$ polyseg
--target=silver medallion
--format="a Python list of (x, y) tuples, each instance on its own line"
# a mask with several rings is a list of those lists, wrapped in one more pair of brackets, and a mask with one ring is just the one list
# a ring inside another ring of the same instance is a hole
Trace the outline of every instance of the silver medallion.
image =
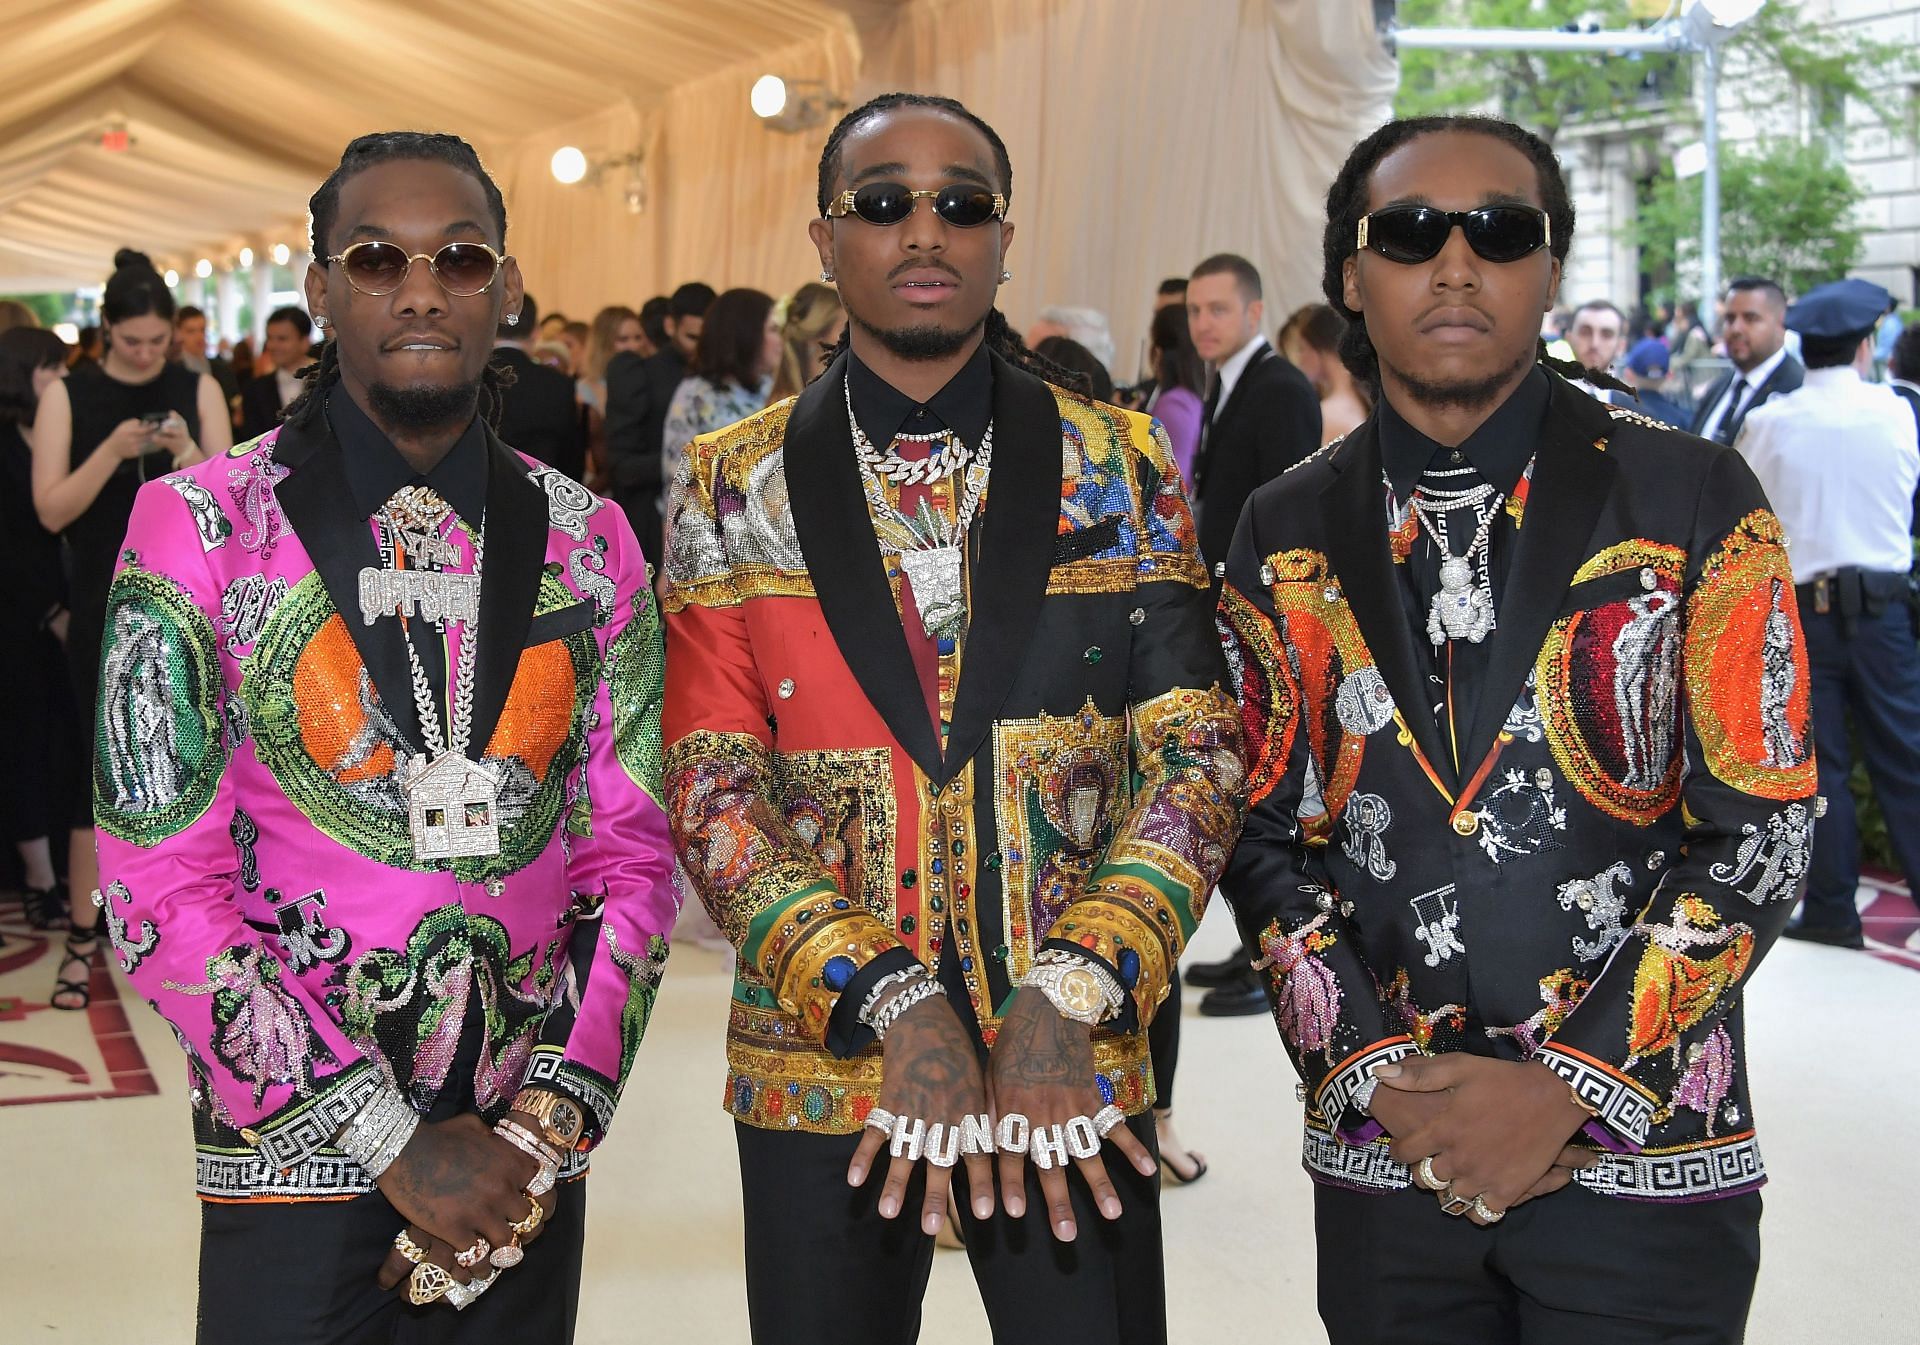
[(493, 771), (460, 753), (442, 752), (430, 759), (424, 754), (413, 756), (405, 785), (415, 858), (421, 861), (496, 856), (499, 852), (498, 802), (499, 779)]
[(900, 551), (899, 561), (912, 585), (912, 593), (925, 633), (932, 639), (956, 639), (965, 619), (962, 578), (962, 553), (958, 546), (948, 546)]

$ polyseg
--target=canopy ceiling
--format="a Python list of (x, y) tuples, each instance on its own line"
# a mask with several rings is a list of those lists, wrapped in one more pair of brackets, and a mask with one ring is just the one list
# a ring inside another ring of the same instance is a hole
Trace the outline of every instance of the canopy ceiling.
[[(850, 34), (856, 24), (884, 18), (896, 0), (455, 0), (8, 0), (0, 9), (0, 42), (11, 78), (0, 89), (0, 290), (21, 291), (100, 283), (118, 246), (137, 244), (164, 264), (225, 255), (246, 243), (301, 242), (306, 199), (353, 135), (396, 126), (459, 130), (491, 159), (544, 129), (622, 108), (645, 114), (677, 86), (805, 41)], [(126, 153), (100, 148), (101, 132), (123, 124), (133, 139)]]

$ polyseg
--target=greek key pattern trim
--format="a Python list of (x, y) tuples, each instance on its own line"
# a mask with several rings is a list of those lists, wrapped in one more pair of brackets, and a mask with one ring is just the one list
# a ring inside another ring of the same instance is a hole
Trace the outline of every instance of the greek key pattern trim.
[(1644, 1094), (1621, 1079), (1578, 1056), (1557, 1049), (1549, 1045), (1540, 1049), (1535, 1058), (1569, 1083), (1577, 1097), (1597, 1111), (1599, 1120), (1618, 1135), (1637, 1146), (1645, 1144), (1650, 1131), (1655, 1103)]
[(339, 1130), (359, 1112), (381, 1084), (379, 1076), (369, 1063), (363, 1062), (357, 1067), (329, 1081), (330, 1087), (292, 1114), (255, 1129), (260, 1139), (256, 1148), (260, 1159), (273, 1169), (291, 1169), (330, 1143)]
[(1624, 1199), (1690, 1201), (1722, 1197), (1758, 1187), (1766, 1181), (1766, 1172), (1757, 1141), (1751, 1133), (1714, 1146), (1657, 1154), (1605, 1155), (1597, 1166), (1576, 1172), (1573, 1180), (1595, 1193)]
[(1324, 1081), (1314, 1103), (1334, 1131), (1342, 1129), (1341, 1119), (1350, 1104), (1354, 1093), (1370, 1076), (1372, 1067), (1419, 1053), (1418, 1048), (1410, 1037), (1403, 1036), (1383, 1041), (1351, 1058)]
[(1408, 1168), (1393, 1160), (1387, 1142), (1383, 1140), (1362, 1145), (1348, 1145), (1311, 1125), (1303, 1131), (1302, 1157), (1304, 1166), (1317, 1178), (1339, 1185), (1377, 1191), (1404, 1189), (1411, 1183)]

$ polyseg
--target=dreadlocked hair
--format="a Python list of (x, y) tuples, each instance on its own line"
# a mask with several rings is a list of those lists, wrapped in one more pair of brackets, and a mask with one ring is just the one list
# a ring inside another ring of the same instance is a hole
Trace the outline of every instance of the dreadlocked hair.
[(817, 207), (821, 215), (825, 215), (841, 170), (844, 141), (860, 124), (898, 108), (920, 108), (934, 110), (964, 121), (982, 134), (991, 147), (1002, 196), (1011, 201), (1012, 172), (1009, 154), (1002, 139), (992, 127), (957, 100), (941, 96), (894, 92), (878, 96), (845, 115), (831, 131), (823, 148), (818, 168)]
[[(452, 134), (408, 131), (390, 131), (359, 136), (346, 147), (339, 163), (309, 199), (311, 255), (323, 262), (329, 255), (328, 242), (338, 218), (340, 193), (345, 183), (365, 170), (389, 162), (435, 162), (447, 164), (474, 177), (480, 183), (497, 237), (496, 246), (504, 253), (507, 227), (504, 198), (471, 144)], [(283, 422), (303, 427), (311, 425), (323, 410), (326, 391), (340, 378), (337, 342), (329, 336), (316, 363), (299, 371), (305, 386), (284, 411)], [(503, 404), (503, 391), (515, 381), (512, 369), (490, 364), (482, 374), (481, 409), (490, 426), (497, 428)]]
[[(1541, 201), (1549, 219), (1551, 256), (1563, 262), (1568, 253), (1575, 225), (1575, 212), (1561, 167), (1550, 146), (1533, 133), (1509, 121), (1480, 115), (1447, 115), (1406, 118), (1389, 121), (1353, 147), (1327, 194), (1327, 221), (1323, 238), (1323, 291), (1328, 302), (1348, 323), (1339, 346), (1340, 357), (1356, 378), (1377, 389), (1379, 382), (1378, 358), (1367, 333), (1363, 314), (1346, 306), (1344, 299), (1344, 262), (1353, 255), (1360, 219), (1366, 214), (1370, 175), (1387, 155), (1423, 136), (1451, 132), (1481, 135), (1512, 146), (1526, 156), (1535, 167)], [(1571, 362), (1547, 358), (1544, 341), (1539, 356), (1559, 373), (1616, 388), (1624, 388), (1602, 372), (1588, 371)]]
[[(1081, 373), (1069, 370), (1029, 348), (997, 307), (990, 310), (984, 322), (984, 342), (989, 349), (1013, 365), (1055, 386), (1083, 396), (1087, 395), (1087, 377)], [(836, 344), (827, 354), (827, 365), (850, 348), (852, 322), (849, 323)]]

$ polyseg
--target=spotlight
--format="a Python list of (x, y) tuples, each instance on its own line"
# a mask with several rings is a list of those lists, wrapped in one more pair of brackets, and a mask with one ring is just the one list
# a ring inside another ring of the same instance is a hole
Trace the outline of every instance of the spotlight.
[(194, 272), (197, 277), (204, 279), (211, 277), (214, 268), (210, 259), (202, 258), (195, 263)]
[(788, 79), (769, 73), (755, 82), (750, 93), (750, 108), (769, 129), (787, 133), (795, 133), (811, 129), (824, 123), (832, 113), (842, 110), (848, 105), (834, 94), (822, 80)]
[(170, 289), (174, 289), (178, 287), (180, 281), (180, 277), (177, 270), (169, 268), (164, 274), (163, 278), (166, 286)]
[(554, 178), (563, 185), (572, 185), (578, 183), (586, 177), (588, 170), (588, 160), (581, 150), (572, 146), (564, 146), (553, 154), (550, 163), (550, 170)]
[(778, 116), (787, 106), (787, 89), (785, 80), (774, 74), (766, 74), (754, 83), (750, 93), (750, 105), (755, 115), (763, 119), (768, 119)]
[(249, 247), (243, 247), (239, 252), (237, 260), (238, 267), (242, 269), (248, 269), (252, 267), (254, 262), (254, 251)]
[(290, 248), (284, 243), (274, 244), (271, 254), (274, 264), (281, 266), (288, 266), (291, 256)]

